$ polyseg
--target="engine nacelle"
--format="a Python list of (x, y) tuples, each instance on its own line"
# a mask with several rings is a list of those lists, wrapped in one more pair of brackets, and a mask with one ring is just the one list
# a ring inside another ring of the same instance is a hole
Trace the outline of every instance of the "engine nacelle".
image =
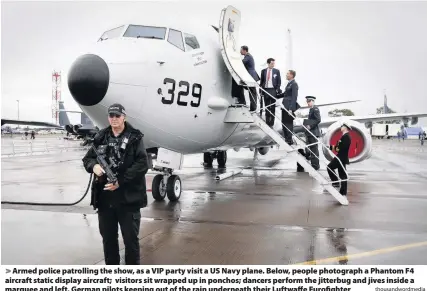
[(368, 129), (372, 128), (373, 124), (370, 120), (369, 122), (365, 122), (365, 127)]
[(409, 118), (407, 117), (403, 117), (402, 120), (404, 127), (408, 127)]
[[(349, 132), (351, 139), (351, 143), (349, 151), (349, 159), (350, 163), (357, 163), (369, 158), (370, 158), (372, 151), (372, 140), (371, 136), (367, 131), (362, 124), (356, 121), (350, 120), (345, 120), (353, 129)], [(341, 137), (342, 135), (340, 128), (342, 123), (340, 122), (336, 122), (328, 128), (326, 133), (323, 137), (323, 142), (328, 148), (328, 150), (323, 147), (323, 153), (327, 160), (331, 161), (333, 157), (330, 153), (329, 146), (331, 145), (335, 145)], [(334, 154), (338, 154), (335, 151)]]
[(73, 131), (75, 134), (79, 134), (78, 130), (80, 130), (78, 129), (82, 127), (82, 125), (80, 124), (75, 125), (73, 127)]
[(411, 125), (416, 125), (418, 122), (418, 117), (412, 117), (411, 120)]
[(65, 130), (69, 133), (73, 134), (74, 133), (73, 129), (73, 125), (72, 124), (68, 124), (66, 125), (65, 126)]
[(261, 147), (257, 149), (260, 154), (263, 155), (267, 154), (270, 148), (271, 147)]

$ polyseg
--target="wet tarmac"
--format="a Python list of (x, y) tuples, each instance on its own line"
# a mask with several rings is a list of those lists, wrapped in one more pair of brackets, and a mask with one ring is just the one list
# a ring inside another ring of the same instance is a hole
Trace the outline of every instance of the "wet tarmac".
[[(253, 153), (248, 150), (228, 151), (227, 171), (244, 168), (241, 174), (221, 181), (215, 181), (218, 170), (215, 162), (213, 169), (206, 169), (201, 165), (202, 155), (185, 156), (183, 169), (177, 172), (182, 179), (184, 191), (179, 203), (155, 202), (149, 193), (149, 206), (141, 210), (142, 216), (140, 239), (142, 264), (365, 264), (370, 265), (427, 264), (427, 212), (426, 169), (427, 153), (415, 140), (402, 142), (387, 140), (374, 140), (373, 158), (349, 167), (349, 206), (341, 206), (307, 174), (296, 172), (295, 162), (280, 151), (272, 150), (265, 156), (258, 155), (258, 160), (253, 163)], [(80, 264), (104, 264), (101, 241), (96, 214), (89, 205), (89, 195), (76, 205), (60, 206), (2, 205), (2, 264), (42, 264), (57, 265)], [(2, 158), (2, 201), (22, 201), (56, 203), (72, 203), (79, 200), (86, 191), (89, 176), (82, 167), (81, 158), (84, 153), (79, 151)], [(147, 177), (147, 186), (151, 188), (152, 172)], [(120, 246), (123, 254), (123, 245), (120, 234)], [(321, 172), (326, 175), (324, 163)]]

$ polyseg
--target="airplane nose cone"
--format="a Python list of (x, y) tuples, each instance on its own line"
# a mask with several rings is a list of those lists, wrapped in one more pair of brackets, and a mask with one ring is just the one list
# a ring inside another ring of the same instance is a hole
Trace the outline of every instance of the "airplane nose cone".
[(71, 68), (68, 75), (68, 86), (71, 94), (77, 103), (86, 106), (92, 106), (98, 104), (104, 97), (108, 89), (109, 83), (109, 68), (105, 61), (99, 56), (91, 54), (85, 54), (76, 59)]

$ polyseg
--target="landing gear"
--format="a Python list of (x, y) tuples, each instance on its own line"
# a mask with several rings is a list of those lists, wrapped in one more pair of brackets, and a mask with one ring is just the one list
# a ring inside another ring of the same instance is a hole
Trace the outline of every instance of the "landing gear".
[(181, 180), (178, 175), (170, 175), (170, 173), (166, 173), (164, 174), (159, 174), (155, 176), (152, 182), (152, 192), (153, 198), (157, 201), (162, 201), (165, 199), (166, 195), (170, 201), (177, 201), (181, 197), (182, 189), (182, 185)]
[(226, 163), (227, 159), (227, 152), (225, 151), (219, 151), (217, 154), (217, 158), (218, 166), (221, 168), (225, 168)]
[(88, 138), (86, 136), (80, 144), (82, 146), (88, 146), (92, 145), (93, 141), (93, 138)]
[[(155, 176), (152, 182), (152, 192), (153, 198), (157, 201), (163, 201), (167, 195), (167, 198), (171, 201), (177, 201), (180, 199), (182, 191), (182, 184), (181, 180), (178, 175), (172, 174), (174, 169), (182, 169), (183, 155), (169, 150), (163, 149), (156, 149), (155, 152), (157, 163), (153, 167), (152, 158), (149, 158), (149, 164), (150, 168), (161, 173)], [(154, 153), (154, 150), (150, 151)]]
[(213, 157), (211, 153), (209, 152), (205, 152), (204, 155), (204, 162), (205, 166), (212, 167), (213, 159)]
[(225, 168), (226, 166), (227, 156), (227, 152), (225, 151), (216, 151), (212, 153), (210, 152), (205, 152), (204, 155), (204, 165), (207, 167), (212, 167), (213, 161), (215, 159), (217, 159), (219, 169), (220, 168)]
[(155, 176), (152, 182), (152, 194), (153, 198), (157, 201), (163, 201), (166, 195), (166, 189), (167, 179), (165, 184), (164, 180), (164, 176), (160, 174), (159, 174)]
[(168, 178), (167, 185), (167, 189), (166, 193), (170, 201), (178, 201), (181, 195), (181, 180), (178, 175), (172, 175)]

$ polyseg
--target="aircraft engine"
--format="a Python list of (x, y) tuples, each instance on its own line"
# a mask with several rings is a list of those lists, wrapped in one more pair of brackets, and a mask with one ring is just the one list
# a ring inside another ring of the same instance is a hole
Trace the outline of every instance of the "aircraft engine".
[(270, 148), (271, 147), (261, 147), (257, 149), (260, 154), (263, 155), (267, 154)]
[(366, 128), (368, 129), (372, 128), (373, 123), (370, 121), (371, 122), (366, 122), (365, 125)]
[(404, 127), (408, 127), (409, 118), (408, 117), (404, 117), (403, 116), (402, 121), (404, 125)]
[(418, 117), (412, 117), (411, 120), (411, 125), (416, 125), (418, 122)]
[(75, 134), (79, 134), (78, 130), (83, 126), (80, 124), (76, 125), (73, 126), (73, 131)]
[[(366, 130), (362, 124), (356, 121), (347, 120), (348, 123), (352, 128), (351, 132), (350, 130), (351, 143), (349, 151), (349, 159), (350, 163), (357, 163), (369, 158), (370, 158), (372, 150), (372, 139), (370, 134)], [(323, 142), (329, 149), (329, 145), (335, 145), (338, 141), (342, 134), (340, 130), (342, 122), (335, 122), (334, 124), (330, 125), (323, 137)], [(323, 148), (323, 153), (327, 160), (330, 161), (332, 160), (332, 155), (330, 155), (330, 151)]]
[(65, 129), (68, 133), (72, 134), (74, 133), (73, 129), (73, 125), (71, 124), (67, 124), (66, 126), (65, 124)]

